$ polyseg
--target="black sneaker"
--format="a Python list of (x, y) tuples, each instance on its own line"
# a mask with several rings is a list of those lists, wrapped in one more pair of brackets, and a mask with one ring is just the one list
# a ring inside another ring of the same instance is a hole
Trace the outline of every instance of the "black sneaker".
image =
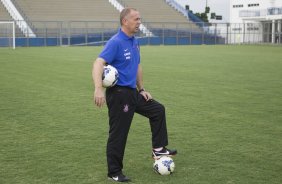
[(160, 151), (158, 151), (152, 150), (152, 156), (154, 159), (158, 159), (162, 156), (172, 156), (177, 154), (177, 150), (175, 149), (167, 149), (166, 147), (162, 147), (164, 148)]
[(121, 173), (122, 174), (120, 174), (116, 176), (109, 177), (109, 179), (113, 180), (111, 181), (120, 182), (129, 182), (130, 180), (130, 179)]

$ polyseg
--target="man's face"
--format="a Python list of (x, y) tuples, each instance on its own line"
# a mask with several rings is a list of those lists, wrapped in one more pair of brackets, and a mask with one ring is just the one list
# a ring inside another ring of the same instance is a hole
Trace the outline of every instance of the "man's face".
[(139, 31), (139, 27), (141, 23), (141, 20), (139, 12), (137, 11), (132, 10), (125, 18), (124, 21), (124, 25), (127, 30), (128, 33), (130, 34), (134, 34), (138, 32)]

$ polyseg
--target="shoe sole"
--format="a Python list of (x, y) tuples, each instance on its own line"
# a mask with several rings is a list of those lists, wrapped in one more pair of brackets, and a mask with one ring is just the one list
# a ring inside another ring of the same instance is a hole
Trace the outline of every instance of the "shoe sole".
[(173, 157), (177, 154), (173, 155), (168, 155), (156, 156), (157, 157), (152, 156), (153, 159), (156, 160), (157, 160), (164, 156)]
[(112, 182), (119, 183), (127, 183), (132, 181), (130, 179), (125, 181), (119, 181), (112, 179), (114, 178), (108, 177), (108, 180)]

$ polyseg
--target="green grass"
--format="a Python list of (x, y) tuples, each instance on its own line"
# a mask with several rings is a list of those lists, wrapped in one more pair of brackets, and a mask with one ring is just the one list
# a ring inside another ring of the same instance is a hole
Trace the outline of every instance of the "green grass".
[[(146, 119), (136, 114), (129, 134), (124, 161), (124, 173), (130, 177), (134, 183), (158, 184), (162, 183), (219, 184), (282, 184), (281, 172), (282, 168), (282, 57), (281, 47), (274, 46), (145, 46), (141, 48), (145, 87), (155, 98), (166, 106), (169, 141), (169, 147), (178, 148), (179, 154), (174, 159), (176, 166), (175, 174), (168, 176), (159, 176), (152, 171), (153, 161), (150, 157), (151, 151), (151, 137), (149, 125)], [(93, 87), (91, 75), (92, 63), (102, 48), (98, 47), (47, 47), (43, 48), (19, 48), (15, 50), (0, 48), (0, 184), (75, 184), (108, 183), (105, 150), (108, 130), (107, 107), (99, 109), (93, 105)]]

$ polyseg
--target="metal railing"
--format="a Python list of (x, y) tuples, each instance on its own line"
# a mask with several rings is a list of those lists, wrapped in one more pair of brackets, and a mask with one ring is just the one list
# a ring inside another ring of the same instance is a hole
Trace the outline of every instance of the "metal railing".
[[(265, 43), (282, 44), (282, 35), (281, 28), (282, 21), (274, 24), (271, 22), (237, 24), (225, 23), (216, 23), (212, 24), (200, 23), (196, 26), (195, 23), (157, 23), (159, 22), (144, 23), (154, 34), (154, 36), (146, 36), (146, 34), (142, 32), (136, 34), (141, 45), (175, 45), (208, 44), (261, 44)], [(74, 45), (79, 46), (86, 46), (103, 45), (116, 33), (120, 26), (119, 22), (105, 21), (70, 21), (66, 22), (62, 21), (34, 21), (32, 24), (37, 37), (25, 37), (18, 28), (16, 31), (16, 46), (60, 46), (65, 45), (70, 46)], [(0, 27), (0, 41), (8, 37), (3, 27)]]

